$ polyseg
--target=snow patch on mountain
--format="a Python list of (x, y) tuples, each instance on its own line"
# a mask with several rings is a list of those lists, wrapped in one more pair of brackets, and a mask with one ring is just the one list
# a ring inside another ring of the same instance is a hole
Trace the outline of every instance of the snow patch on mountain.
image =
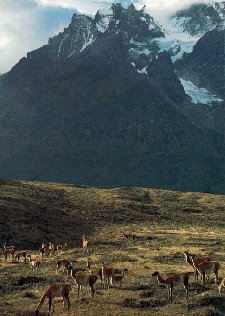
[(80, 52), (84, 50), (87, 46), (91, 45), (95, 40), (94, 35), (92, 34), (89, 39), (87, 39), (80, 51)]
[(106, 10), (100, 10), (99, 9), (98, 14), (100, 17), (97, 23), (96, 22), (96, 27), (99, 32), (104, 33), (107, 29), (110, 23), (110, 22), (113, 18), (113, 10), (108, 10), (104, 9)]
[(145, 54), (149, 59), (151, 61), (153, 57), (152, 54), (152, 50), (147, 41), (140, 42), (134, 40), (136, 39), (132, 38), (131, 39), (129, 43), (130, 45), (129, 52), (132, 58), (134, 58), (136, 60), (141, 54)]
[(179, 78), (181, 83), (183, 86), (186, 94), (190, 96), (193, 104), (202, 104), (209, 105), (213, 102), (222, 102), (223, 100), (219, 98), (214, 95), (210, 94), (210, 92), (204, 88), (200, 88), (196, 86), (190, 81), (185, 80), (181, 78)]
[(58, 60), (60, 57), (61, 49), (64, 42), (69, 36), (69, 34), (66, 34), (63, 38), (59, 45), (58, 52)]
[(137, 72), (141, 74), (148, 74), (147, 70), (147, 66), (146, 65), (143, 69), (139, 70), (137, 68)]
[(181, 32), (172, 32), (174, 33), (169, 33), (164, 37), (153, 40), (158, 44), (160, 50), (159, 51), (159, 52), (168, 51), (171, 55), (172, 61), (174, 62), (178, 59), (182, 58), (185, 52), (186, 53), (191, 53), (193, 49), (194, 46), (200, 38), (200, 36), (191, 36), (190, 34)]
[(219, 2), (215, 1), (211, 2), (200, 3), (200, 0), (199, 3), (195, 3), (185, 9), (177, 11), (170, 19), (170, 23), (174, 25), (174, 27), (178, 28), (182, 31), (194, 35), (200, 35), (202, 36), (215, 28), (220, 28), (224, 29), (225, 25), (225, 1)]

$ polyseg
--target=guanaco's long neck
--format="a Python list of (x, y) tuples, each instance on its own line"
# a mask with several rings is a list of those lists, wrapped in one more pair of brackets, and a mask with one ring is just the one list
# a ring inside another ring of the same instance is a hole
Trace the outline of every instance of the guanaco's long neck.
[(128, 235), (123, 232), (122, 233), (125, 238), (128, 238)]
[(91, 266), (89, 261), (88, 260), (87, 265), (88, 270), (91, 270)]
[(39, 304), (37, 305), (36, 310), (37, 310), (41, 309), (42, 305), (43, 305), (46, 298), (48, 298), (48, 295), (45, 293), (44, 293), (40, 300)]
[(189, 254), (186, 253), (185, 255), (186, 259), (186, 262), (192, 266), (194, 266), (194, 265), (191, 259)]
[(159, 273), (158, 272), (157, 278), (158, 282), (162, 284), (168, 283), (166, 281), (166, 280), (163, 279)]
[(105, 280), (105, 272), (104, 274), (105, 271), (104, 270), (105, 268), (103, 263), (102, 266), (102, 279)]

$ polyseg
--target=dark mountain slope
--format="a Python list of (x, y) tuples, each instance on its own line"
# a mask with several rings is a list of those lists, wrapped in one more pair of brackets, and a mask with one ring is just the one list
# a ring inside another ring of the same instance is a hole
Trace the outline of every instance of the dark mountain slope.
[[(157, 61), (152, 60), (152, 72), (145, 73), (132, 65), (133, 59), (130, 49), (130, 41), (136, 27), (129, 27), (133, 32), (126, 30), (127, 24), (124, 19), (118, 23), (112, 16), (109, 28), (102, 32), (97, 32), (93, 26), (96, 22), (82, 16), (73, 19), (73, 33), (76, 39), (72, 52), (77, 45), (85, 49), (77, 50), (68, 57), (68, 45), (61, 51), (64, 44), (68, 29), (62, 34), (50, 41), (49, 45), (28, 54), (28, 58), (24, 58), (7, 74), (1, 77), (0, 86), (1, 93), (0, 106), (1, 133), (0, 138), (0, 175), (5, 177), (76, 183), (110, 187), (119, 186), (149, 186), (187, 190), (195, 190), (221, 192), (225, 191), (223, 172), (223, 155), (214, 146), (211, 138), (191, 123), (181, 111), (180, 105), (186, 98), (181, 85), (174, 72), (174, 68), (168, 56), (164, 58), (164, 80), (155, 75)], [(81, 28), (85, 25), (90, 30), (94, 30), (88, 39), (79, 29), (78, 21)], [(149, 36), (159, 36), (157, 25), (156, 32), (151, 31)], [(74, 39), (71, 32), (71, 46)], [(122, 11), (123, 15), (127, 16), (128, 12)], [(172, 79), (167, 85), (167, 77)], [(59, 56), (59, 51), (66, 54)], [(148, 64), (151, 70), (150, 60)]]

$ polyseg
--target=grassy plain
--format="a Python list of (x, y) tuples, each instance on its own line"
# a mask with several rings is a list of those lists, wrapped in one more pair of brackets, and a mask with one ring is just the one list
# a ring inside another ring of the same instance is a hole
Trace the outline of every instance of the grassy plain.
[[(154, 315), (158, 316), (177, 315), (210, 316), (225, 315), (225, 299), (218, 296), (218, 288), (213, 279), (206, 284), (204, 289), (191, 278), (189, 301), (185, 301), (185, 290), (181, 287), (174, 290), (174, 303), (168, 304), (167, 289), (159, 284), (151, 275), (157, 269), (163, 277), (175, 272), (191, 271), (191, 267), (185, 262), (183, 252), (188, 249), (193, 254), (209, 255), (221, 263), (220, 280), (225, 276), (225, 256), (224, 252), (225, 234), (225, 196), (213, 195), (202, 193), (180, 192), (137, 188), (99, 189), (81, 186), (1, 180), (0, 185), (0, 241), (15, 244), (18, 250), (26, 249), (31, 255), (38, 256), (38, 249), (42, 241), (57, 243), (68, 242), (69, 250), (59, 255), (55, 251), (50, 258), (44, 258), (39, 276), (32, 275), (28, 263), (13, 263), (9, 260), (6, 264), (1, 256), (0, 262), (0, 315), (34, 315), (34, 310), (42, 294), (52, 282), (67, 281), (71, 283), (73, 290), (71, 294), (71, 315), (84, 316), (109, 316)], [(96, 268), (103, 261), (115, 267), (129, 269), (122, 285), (114, 285), (105, 294), (101, 289), (101, 283), (97, 281), (95, 297), (91, 299), (88, 289), (84, 290), (82, 295), (78, 300), (76, 287), (66, 273), (55, 274), (56, 261), (60, 258), (66, 258), (72, 261), (75, 268), (85, 268), (87, 257)], [(91, 242), (91, 248), (88, 256), (82, 253), (82, 236), (85, 232)], [(128, 242), (122, 237), (121, 230), (139, 235), (136, 243)], [(61, 299), (56, 299), (56, 308), (55, 315), (67, 315), (61, 311)], [(47, 301), (43, 308), (41, 315), (47, 315)]]

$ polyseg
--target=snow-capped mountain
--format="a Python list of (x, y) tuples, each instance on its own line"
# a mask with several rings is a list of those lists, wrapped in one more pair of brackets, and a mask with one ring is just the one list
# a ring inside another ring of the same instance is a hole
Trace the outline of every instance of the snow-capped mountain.
[(225, 1), (223, 2), (212, 2), (201, 4), (193, 4), (190, 8), (178, 11), (175, 15), (172, 16), (171, 21), (174, 25), (183, 31), (188, 33), (192, 35), (203, 35), (209, 31), (213, 30), (215, 28), (225, 28)]
[(110, 36), (111, 33), (117, 34), (121, 33), (126, 34), (127, 41), (130, 43), (130, 53), (135, 59), (144, 52), (148, 52), (145, 54), (151, 54), (151, 45), (149, 44), (153, 38), (162, 37), (164, 36), (164, 31), (160, 25), (154, 21), (154, 20), (149, 14), (145, 13), (144, 8), (139, 11), (135, 9), (134, 5), (130, 5), (126, 10), (119, 4), (113, 4), (111, 10), (99, 10), (93, 19), (87, 16), (74, 14), (71, 23), (68, 28), (65, 28), (63, 32), (49, 40), (49, 45), (55, 49), (57, 46), (57, 55), (58, 59), (63, 59), (68, 58), (81, 52), (88, 46), (90, 46), (97, 39), (101, 37), (104, 32)]
[[(224, 85), (222, 80), (223, 59), (222, 48), (224, 43), (222, 27), (217, 25), (214, 30), (203, 33), (184, 32), (180, 29), (166, 30), (143, 9), (137, 10), (133, 4), (126, 8), (114, 3), (110, 10), (99, 10), (94, 18), (83, 15), (74, 15), (69, 26), (56, 36), (50, 39), (48, 44), (28, 54), (8, 73), (0, 76), (0, 175), (6, 177), (65, 182), (112, 187), (117, 186), (149, 186), (185, 190), (201, 190), (213, 192), (225, 192), (225, 179), (221, 176), (223, 172), (223, 151), (217, 148), (225, 148), (222, 138), (207, 131), (198, 121), (200, 107), (196, 104), (204, 104), (205, 112), (201, 114), (201, 120), (214, 103), (221, 106), (225, 97), (223, 93)], [(212, 73), (215, 65), (217, 72)], [(204, 118), (207, 123), (207, 114)]]
[[(168, 31), (163, 38), (156, 39), (155, 41), (160, 48), (160, 52), (165, 50), (170, 53), (172, 60), (175, 64), (175, 68), (180, 78), (182, 84), (187, 95), (191, 97), (192, 102), (198, 104), (210, 104), (223, 102), (225, 96), (222, 90), (215, 87), (221, 86), (215, 80), (215, 76), (208, 76), (204, 78), (202, 72), (199, 68), (201, 64), (207, 69), (210, 64), (210, 60), (213, 55), (220, 55), (223, 53), (217, 53), (223, 48), (223, 38), (221, 37), (221, 43), (216, 44), (214, 40), (209, 40), (209, 34), (215, 35), (218, 32), (222, 32), (225, 28), (225, 2), (210, 2), (207, 4), (194, 4), (187, 9), (181, 10), (179, 11), (170, 18)], [(201, 52), (195, 53), (200, 46), (199, 43), (205, 42), (207, 38), (210, 44), (205, 46), (205, 53), (203, 53), (204, 47)], [(222, 56), (218, 65), (217, 77), (218, 81), (222, 79), (221, 70), (221, 65), (223, 67)], [(204, 58), (198, 59), (195, 64), (193, 62), (197, 56), (201, 56)], [(184, 66), (185, 61), (189, 60), (189, 65)], [(182, 70), (181, 64), (186, 68)], [(208, 63), (204, 55), (207, 55)]]

